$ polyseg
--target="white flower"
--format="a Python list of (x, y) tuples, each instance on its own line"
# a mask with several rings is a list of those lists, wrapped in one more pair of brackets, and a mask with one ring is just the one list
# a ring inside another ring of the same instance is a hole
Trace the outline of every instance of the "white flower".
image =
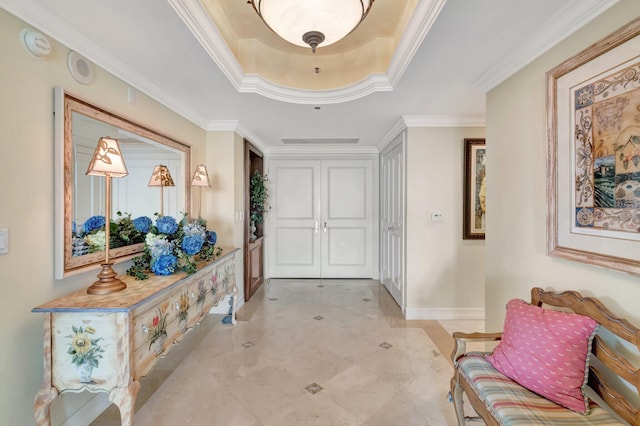
[(106, 238), (105, 231), (101, 230), (91, 234), (89, 234), (84, 237), (85, 242), (89, 245), (92, 252), (100, 251), (104, 250)]
[(200, 225), (196, 223), (191, 223), (186, 225), (183, 228), (184, 236), (201, 236), (203, 240), (206, 236), (206, 230)]
[(157, 258), (164, 255), (172, 254), (174, 247), (174, 243), (167, 240), (166, 236), (162, 235), (155, 235), (148, 233), (146, 239), (146, 244), (148, 248), (152, 258)]

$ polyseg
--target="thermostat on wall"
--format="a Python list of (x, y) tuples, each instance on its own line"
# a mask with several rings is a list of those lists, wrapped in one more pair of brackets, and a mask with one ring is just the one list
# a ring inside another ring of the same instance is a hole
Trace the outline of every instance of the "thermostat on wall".
[(25, 28), (20, 31), (19, 35), (19, 39), (26, 52), (30, 55), (37, 58), (41, 58), (50, 54), (51, 50), (51, 46), (49, 40), (42, 34), (31, 29)]
[(93, 82), (95, 75), (93, 63), (81, 55), (74, 51), (69, 51), (67, 64), (70, 72), (74, 79), (80, 83), (87, 85)]

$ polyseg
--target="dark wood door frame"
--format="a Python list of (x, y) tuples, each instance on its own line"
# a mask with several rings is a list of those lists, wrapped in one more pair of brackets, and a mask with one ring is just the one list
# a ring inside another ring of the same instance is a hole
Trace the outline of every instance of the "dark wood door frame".
[(245, 163), (244, 170), (244, 203), (245, 207), (244, 218), (244, 298), (247, 302), (263, 282), (263, 252), (264, 248), (263, 241), (263, 228), (261, 225), (256, 233), (258, 239), (254, 241), (250, 241), (250, 207), (249, 192), (251, 175), (256, 171), (263, 173), (263, 155), (261, 151), (247, 140), (244, 140), (245, 145), (244, 156)]

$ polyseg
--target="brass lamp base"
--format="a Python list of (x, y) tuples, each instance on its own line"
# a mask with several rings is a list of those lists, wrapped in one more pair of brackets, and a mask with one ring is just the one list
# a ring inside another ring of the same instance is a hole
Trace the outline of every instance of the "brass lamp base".
[(102, 269), (97, 276), (98, 280), (91, 285), (87, 290), (87, 294), (99, 295), (108, 294), (126, 289), (126, 284), (122, 281), (116, 278), (116, 274), (112, 267), (113, 263), (106, 263), (101, 265)]

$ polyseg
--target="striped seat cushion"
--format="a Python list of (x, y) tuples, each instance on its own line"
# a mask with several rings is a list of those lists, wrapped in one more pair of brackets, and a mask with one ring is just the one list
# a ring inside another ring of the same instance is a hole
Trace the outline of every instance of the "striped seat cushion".
[(498, 372), (486, 359), (484, 354), (478, 353), (470, 353), (458, 360), (458, 369), (480, 398), (489, 409), (500, 425), (506, 426), (525, 425), (551, 425), (555, 426), (575, 423), (595, 426), (624, 425), (605, 410), (592, 403), (589, 415), (580, 414), (565, 408), (532, 392)]

